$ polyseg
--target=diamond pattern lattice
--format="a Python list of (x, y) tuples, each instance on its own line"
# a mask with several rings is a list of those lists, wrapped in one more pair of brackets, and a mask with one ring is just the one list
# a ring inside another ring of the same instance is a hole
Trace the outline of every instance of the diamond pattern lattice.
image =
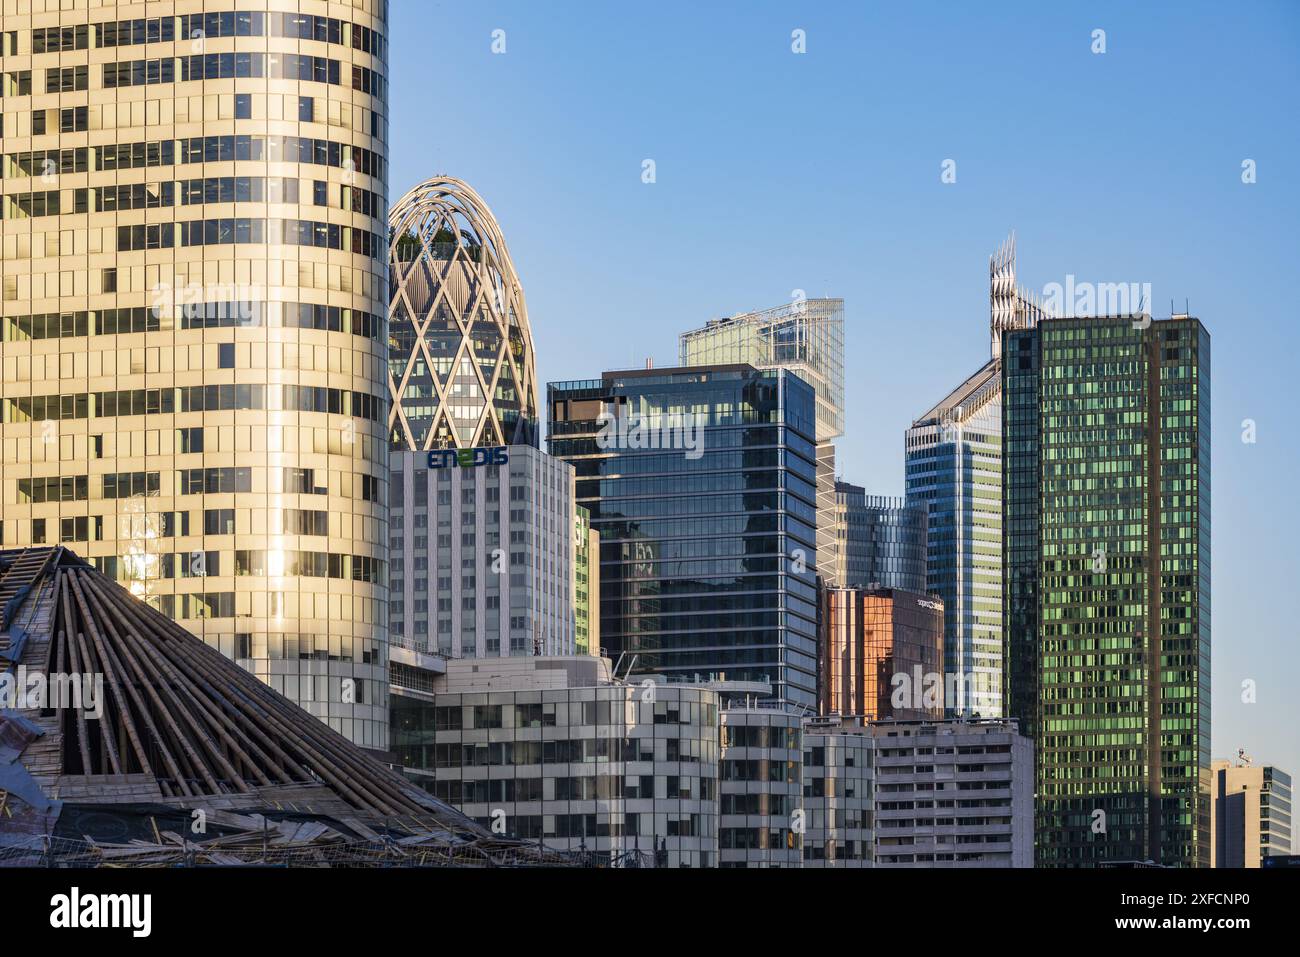
[(532, 338), (522, 289), (497, 222), (480, 196), (461, 180), (436, 176), (408, 192), (390, 212), (390, 334), (389, 385), (392, 402), (389, 424), (393, 447), (420, 450), (506, 444), (537, 445), (538, 404)]

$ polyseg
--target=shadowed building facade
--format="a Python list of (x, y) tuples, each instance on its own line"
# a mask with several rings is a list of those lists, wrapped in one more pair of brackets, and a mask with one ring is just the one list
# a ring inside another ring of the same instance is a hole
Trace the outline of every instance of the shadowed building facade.
[(1293, 850), (1292, 812), (1292, 777), (1281, 769), (1270, 766), (1235, 765), (1227, 761), (1215, 761), (1212, 768), (1211, 805), (1211, 866), (1218, 868), (1259, 868), (1270, 857), (1291, 855)]
[(550, 453), (575, 467), (577, 502), (589, 510), (591, 525), (600, 535), (600, 643), (611, 657), (637, 656), (636, 668), (680, 679), (703, 675), (770, 682), (778, 699), (815, 709), (817, 646), (816, 551), (816, 473), (813, 388), (784, 369), (759, 370), (744, 364), (609, 372), (599, 379), (551, 383), (548, 387)]

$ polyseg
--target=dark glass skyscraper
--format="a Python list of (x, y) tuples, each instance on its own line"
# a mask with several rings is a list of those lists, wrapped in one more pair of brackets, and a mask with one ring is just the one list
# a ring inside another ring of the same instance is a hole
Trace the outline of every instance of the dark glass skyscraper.
[(1210, 743), (1210, 337), (1196, 318), (1178, 316), (1154, 323), (1147, 317), (1051, 319), (1028, 329), (1007, 331), (1003, 340), (1005, 702), (1036, 746), (1036, 855), (1039, 866), (1087, 866), (1116, 861), (1149, 860), (1171, 866), (1208, 866)]
[(636, 669), (683, 677), (725, 674), (729, 680), (769, 680), (780, 699), (815, 709), (817, 656), (815, 399), (812, 387), (789, 371), (740, 364), (606, 373), (600, 379), (548, 384), (549, 450), (576, 468), (576, 501), (588, 509), (600, 539), (600, 643), (612, 657), (637, 655)]

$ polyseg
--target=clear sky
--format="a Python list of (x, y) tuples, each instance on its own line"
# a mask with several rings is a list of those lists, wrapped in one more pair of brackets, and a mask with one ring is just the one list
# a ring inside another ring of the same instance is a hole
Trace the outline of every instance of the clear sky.
[[(1150, 283), (1157, 318), (1190, 305), (1213, 339), (1213, 709), (1215, 758), (1246, 752), (1300, 776), (1300, 625), (1297, 620), (1300, 456), (1295, 402), (1300, 309), (1300, 2), (1065, 4), (1061, 3), (447, 2), (392, 0), (391, 38), (391, 199), (436, 172), (468, 180), (494, 209), (522, 278), (537, 347), (539, 381), (592, 377), (606, 369), (675, 364), (677, 334), (710, 318), (787, 302), (795, 289), (846, 300), (847, 436), (838, 444), (842, 475), (879, 495), (903, 493), (903, 432), (913, 419), (988, 358), (987, 258), (1013, 228), (1018, 235), (1019, 282), (1039, 292), (1051, 282)], [(941, 183), (942, 163), (955, 160), (956, 183)], [(791, 52), (795, 29), (806, 31), (806, 53)], [(1242, 442), (1244, 419), (1255, 420), (1256, 442)], [(1254, 160), (1256, 183), (1242, 183), (1244, 160)], [(1245, 680), (1255, 681), (1255, 704), (1241, 701)], [(641, 181), (646, 159), (655, 161), (655, 183)], [(1093, 53), (1095, 30), (1105, 30), (1105, 53)], [(496, 30), (504, 31), (505, 53), (492, 52)]]

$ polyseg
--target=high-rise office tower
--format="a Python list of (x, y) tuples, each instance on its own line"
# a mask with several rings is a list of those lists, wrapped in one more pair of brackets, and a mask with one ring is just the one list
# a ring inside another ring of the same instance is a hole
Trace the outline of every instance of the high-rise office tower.
[(844, 434), (844, 324), (842, 299), (805, 299), (758, 312), (745, 313), (708, 322), (704, 327), (681, 334), (679, 339), (680, 363), (685, 366), (745, 363), (759, 369), (789, 368), (814, 388), (816, 396), (817, 488), (817, 532), (818, 572), (827, 584), (836, 583), (835, 462), (834, 439)]
[(389, 419), (394, 448), (411, 449), (458, 448), (522, 444), (537, 446), (537, 400), (533, 342), (523, 291), (499, 226), (483, 199), (465, 182), (439, 175), (416, 186), (395, 204), (388, 221), (393, 241), (391, 265), (389, 382), (393, 402)]
[(1211, 868), (1259, 868), (1266, 857), (1292, 855), (1292, 784), (1290, 775), (1276, 767), (1217, 761), (1212, 765), (1210, 832)]
[[(438, 175), (409, 191), (391, 212), (390, 316), (391, 462), (391, 629), (397, 662), (415, 669), (429, 663), (408, 653), (462, 657), (572, 655), (575, 641), (575, 522), (572, 467), (537, 449), (537, 405), (533, 341), (523, 290), (500, 228), (483, 199), (463, 181)], [(429, 677), (395, 669), (399, 694), (415, 689)]]
[(1002, 687), (1002, 499), (1001, 340), (1007, 330), (1028, 327), (1046, 314), (1038, 300), (1016, 285), (1014, 235), (990, 259), (990, 333), (993, 356), (975, 373), (912, 423), (905, 436), (907, 502), (928, 509), (928, 580), (925, 590), (939, 595), (945, 605), (945, 670), (960, 696), (946, 704), (949, 715), (995, 717), (1003, 714)]
[(814, 389), (788, 369), (760, 370), (746, 364), (607, 372), (600, 379), (551, 383), (548, 390), (550, 452), (575, 466), (577, 502), (590, 511), (591, 524), (600, 534), (600, 641), (611, 656), (636, 656), (636, 670), (662, 673), (680, 679), (704, 675), (770, 682), (778, 699), (815, 709), (817, 652)]
[(1198, 320), (1185, 315), (1157, 321), (1141, 316), (1053, 319), (1003, 336), (1004, 487), (1006, 542), (1004, 608), (1007, 712), (1037, 744), (1037, 862), (1045, 866), (1088, 866), (1110, 861), (1148, 861), (1175, 866), (1209, 865), (1210, 705), (1210, 337)]
[(0, 34), (4, 68), (0, 282), (3, 459), (0, 463), (4, 545), (68, 543), (104, 571), (359, 745), (387, 746), (385, 297), (387, 289), (387, 3), (365, 0), (299, 14), (267, 0), (242, 1), (237, 10), (202, 12), (199, 3), (63, 4), (6, 2)]
[(835, 581), (842, 587), (864, 587), (873, 585), (921, 593), (927, 590), (927, 509), (922, 505), (908, 505), (905, 500), (881, 496), (868, 496), (864, 488), (839, 480), (836, 485), (835, 523), (837, 538)]

